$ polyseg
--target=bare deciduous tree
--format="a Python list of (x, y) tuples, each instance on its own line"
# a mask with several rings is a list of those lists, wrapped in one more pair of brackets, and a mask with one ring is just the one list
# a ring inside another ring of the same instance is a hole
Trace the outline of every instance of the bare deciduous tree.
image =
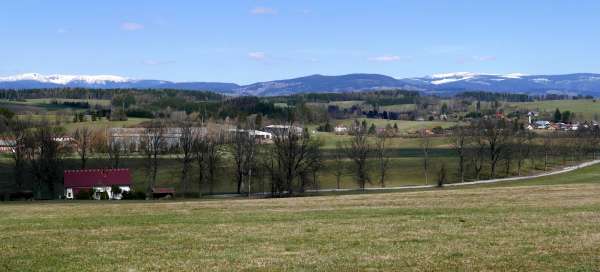
[(190, 171), (195, 158), (194, 157), (194, 144), (196, 139), (200, 137), (199, 130), (193, 127), (193, 122), (189, 118), (185, 118), (185, 119), (179, 122), (180, 128), (180, 137), (178, 147), (178, 155), (179, 160), (182, 164), (180, 179), (180, 182), (184, 198), (189, 189), (189, 185)]
[(524, 162), (531, 156), (531, 144), (534, 144), (529, 140), (533, 138), (533, 133), (528, 131), (520, 131), (515, 134), (513, 142), (514, 148), (513, 152), (516, 159), (517, 167), (517, 175), (521, 175)]
[(27, 166), (27, 156), (26, 149), (27, 139), (29, 136), (29, 132), (30, 126), (29, 122), (23, 121), (17, 119), (9, 125), (9, 137), (3, 137), (5, 142), (10, 142), (11, 140), (14, 144), (14, 147), (11, 153), (11, 157), (14, 163), (13, 170), (14, 168), (14, 174), (15, 184), (18, 189), (22, 189), (25, 182), (25, 174)]
[(368, 157), (371, 152), (371, 146), (368, 141), (368, 131), (366, 127), (359, 124), (356, 120), (354, 125), (350, 131), (351, 136), (350, 142), (346, 144), (345, 149), (347, 156), (354, 164), (354, 173), (356, 181), (360, 189), (364, 189), (366, 184), (371, 182), (368, 164)]
[(318, 168), (321, 163), (320, 142), (311, 138), (307, 130), (300, 132), (295, 129), (290, 122), (286, 129), (275, 131), (273, 138), (273, 144), (270, 149), (270, 159), (266, 166), (272, 177), (272, 192), (281, 196), (283, 194), (292, 195), (297, 191), (301, 193), (304, 192), (307, 181), (307, 176)]
[(165, 120), (154, 119), (145, 130), (141, 142), (142, 152), (144, 153), (146, 160), (146, 166), (149, 170), (148, 174), (150, 178), (147, 187), (147, 196), (150, 197), (156, 182), (159, 166), (160, 155), (165, 152), (167, 143), (165, 138), (166, 128)]
[(209, 193), (212, 194), (214, 193), (214, 187), (215, 183), (216, 171), (220, 163), (223, 151), (222, 149), (224, 141), (223, 137), (223, 133), (219, 129), (219, 131), (209, 133), (203, 142), (200, 150), (202, 153), (200, 157), (198, 158), (199, 162), (202, 162), (203, 166), (205, 178), (209, 186)]
[(79, 156), (80, 160), (80, 169), (86, 169), (87, 161), (92, 151), (92, 146), (94, 139), (93, 140), (94, 132), (90, 127), (84, 126), (76, 128), (73, 132), (72, 136), (75, 142), (75, 148)]
[(336, 146), (334, 150), (333, 151), (333, 165), (334, 169), (333, 169), (335, 177), (336, 177), (336, 189), (340, 190), (341, 186), (341, 177), (345, 174), (346, 170), (345, 169), (344, 160), (345, 156), (343, 147), (341, 142), (336, 142)]
[(46, 187), (52, 198), (56, 197), (56, 186), (60, 181), (62, 165), (62, 157), (65, 151), (64, 146), (58, 141), (58, 137), (62, 134), (59, 128), (52, 126), (48, 123), (44, 121), (37, 125), (34, 132), (29, 135), (27, 142), (27, 155), (28, 159), (31, 163), (32, 170), (35, 181), (34, 187), (38, 198), (42, 198), (43, 187)]
[(114, 168), (119, 168), (120, 166), (121, 157), (123, 156), (123, 149), (125, 148), (120, 141), (115, 140), (111, 135), (108, 140), (107, 147), (107, 153), (111, 162), (111, 167)]
[(431, 141), (430, 136), (426, 130), (422, 129), (419, 131), (420, 141), (420, 146), (423, 153), (423, 168), (425, 179), (425, 184), (429, 184), (429, 175), (430, 161), (429, 154), (431, 150)]
[(460, 182), (465, 182), (465, 159), (469, 142), (468, 138), (470, 134), (471, 128), (464, 126), (456, 126), (452, 131), (452, 133), (450, 137), (451, 143), (459, 159), (458, 164), (458, 173)]
[(392, 132), (391, 130), (386, 129), (386, 130), (378, 134), (376, 138), (375, 148), (375, 152), (377, 157), (378, 162), (379, 178), (379, 182), (381, 187), (385, 187), (385, 179), (390, 166), (390, 158), (387, 145), (388, 139)]
[(206, 141), (208, 134), (203, 137), (199, 137), (194, 139), (193, 146), (193, 150), (197, 164), (198, 174), (198, 196), (201, 197), (202, 195), (202, 187), (205, 182), (206, 176), (206, 161), (207, 145)]
[(509, 137), (509, 132), (504, 121), (500, 120), (501, 121), (488, 119), (489, 120), (481, 120), (479, 128), (483, 134), (485, 140), (487, 145), (490, 165), (490, 177), (493, 178), (496, 176), (496, 169), (498, 161), (502, 158), (503, 152), (505, 152), (507, 145), (507, 140)]
[[(236, 168), (236, 177), (237, 193), (240, 194), (245, 181), (249, 182), (251, 174), (251, 171), (255, 164), (254, 159), (258, 142), (255, 138), (253, 129), (243, 129), (239, 125), (238, 128), (233, 131), (233, 136), (231, 139), (230, 147)], [(247, 127), (251, 127), (251, 125)]]
[(483, 166), (485, 159), (485, 152), (487, 148), (486, 142), (484, 138), (483, 134), (478, 128), (474, 128), (471, 135), (473, 146), (474, 147), (468, 150), (468, 157), (470, 158), (471, 164), (473, 168), (476, 180), (480, 180)]

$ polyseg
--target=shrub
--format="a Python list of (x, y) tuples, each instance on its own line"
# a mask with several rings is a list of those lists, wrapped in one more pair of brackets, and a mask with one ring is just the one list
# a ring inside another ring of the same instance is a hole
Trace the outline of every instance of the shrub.
[(12, 111), (8, 109), (4, 108), (0, 108), (0, 115), (1, 115), (7, 118), (8, 119), (12, 119), (14, 117), (15, 113)]
[(438, 177), (437, 184), (438, 187), (442, 187), (447, 181), (447, 170), (445, 164), (442, 164), (440, 169), (438, 173)]
[(75, 199), (80, 200), (88, 200), (92, 199), (93, 191), (94, 190), (82, 189), (76, 194), (75, 195)]
[(122, 192), (121, 188), (117, 185), (112, 185), (111, 188), (111, 192), (114, 194), (121, 194)]
[(146, 199), (146, 195), (144, 192), (140, 191), (124, 191), (122, 194), (122, 199), (125, 200), (144, 200)]
[(104, 191), (102, 192), (100, 192), (100, 200), (108, 200), (109, 198), (108, 192)]

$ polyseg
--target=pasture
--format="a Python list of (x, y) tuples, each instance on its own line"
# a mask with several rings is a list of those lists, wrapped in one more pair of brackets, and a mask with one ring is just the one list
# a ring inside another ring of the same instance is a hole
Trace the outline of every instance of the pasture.
[(463, 189), (357, 195), (311, 197), (282, 199), (151, 202), (122, 201), (118, 202), (41, 202), (1, 204), (0, 209), (1, 269), (5, 271), (158, 271), (206, 270), (215, 271), (371, 271), (394, 270), (433, 271), (593, 271), (599, 267), (600, 221), (600, 187), (596, 181), (591, 184)]

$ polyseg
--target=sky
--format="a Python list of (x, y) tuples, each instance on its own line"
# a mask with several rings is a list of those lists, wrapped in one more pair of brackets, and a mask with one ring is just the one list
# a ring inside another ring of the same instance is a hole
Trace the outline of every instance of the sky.
[(317, 74), (334, 75), (353, 73), (378, 73), (400, 78), (423, 76), (437, 73), (465, 71), (487, 73), (558, 74), (580, 72), (600, 72), (600, 1), (495, 0), (481, 1), (373, 0), (369, 1), (331, 0), (276, 0), (170, 1), (98, 0), (2, 0), (0, 4), (0, 76), (32, 72), (47, 74), (109, 74), (141, 79), (157, 79), (177, 81), (198, 81), (231, 82), (242, 84)]

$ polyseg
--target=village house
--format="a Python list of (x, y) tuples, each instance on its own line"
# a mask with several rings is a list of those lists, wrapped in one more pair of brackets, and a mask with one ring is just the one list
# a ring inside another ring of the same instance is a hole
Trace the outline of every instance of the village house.
[(295, 126), (285, 125), (269, 125), (264, 128), (263, 131), (271, 133), (273, 135), (285, 135), (291, 132), (297, 135), (301, 135), (303, 132), (303, 128)]
[(14, 139), (0, 139), (0, 153), (12, 153), (16, 152), (14, 150), (16, 144)]
[(334, 133), (338, 135), (340, 135), (347, 134), (349, 130), (348, 127), (341, 125), (337, 125), (334, 129)]
[(253, 130), (235, 129), (229, 129), (228, 131), (229, 133), (230, 138), (231, 137), (236, 133), (246, 133), (257, 141), (262, 142), (267, 142), (272, 140), (272, 135), (271, 133), (257, 130)]
[(533, 120), (531, 120), (539, 115), (539, 113), (532, 111), (528, 112), (528, 118), (529, 124), (532, 124), (533, 122)]
[[(110, 200), (111, 199), (122, 199), (122, 193), (131, 191), (132, 181), (129, 169), (86, 169), (82, 170), (64, 170), (64, 191), (66, 199), (75, 199), (81, 190), (93, 190), (94, 194), (91, 196), (95, 199), (101, 199), (100, 193), (106, 192)], [(113, 192), (113, 187), (118, 187), (121, 193)]]
[[(154, 136), (153, 133), (158, 133), (148, 128), (109, 128), (107, 131), (108, 137), (108, 141), (112, 141), (113, 144), (118, 143), (123, 149), (133, 151), (139, 151), (143, 142), (149, 140), (149, 138)], [(166, 149), (177, 147), (180, 143), (182, 135), (182, 128), (165, 128), (160, 132)], [(204, 127), (192, 127), (192, 135), (195, 135), (199, 137), (204, 137), (207, 133), (207, 129)]]
[(549, 121), (537, 121), (533, 123), (535, 124), (534, 125), (536, 129), (545, 129), (549, 127), (550, 123)]
[[(15, 151), (16, 144), (16, 140), (13, 138), (3, 138), (5, 139), (0, 139), (0, 153), (14, 153)], [(57, 142), (61, 147), (67, 147), (72, 146), (75, 144), (75, 140), (71, 137), (66, 136), (62, 137), (56, 137), (52, 139)]]

